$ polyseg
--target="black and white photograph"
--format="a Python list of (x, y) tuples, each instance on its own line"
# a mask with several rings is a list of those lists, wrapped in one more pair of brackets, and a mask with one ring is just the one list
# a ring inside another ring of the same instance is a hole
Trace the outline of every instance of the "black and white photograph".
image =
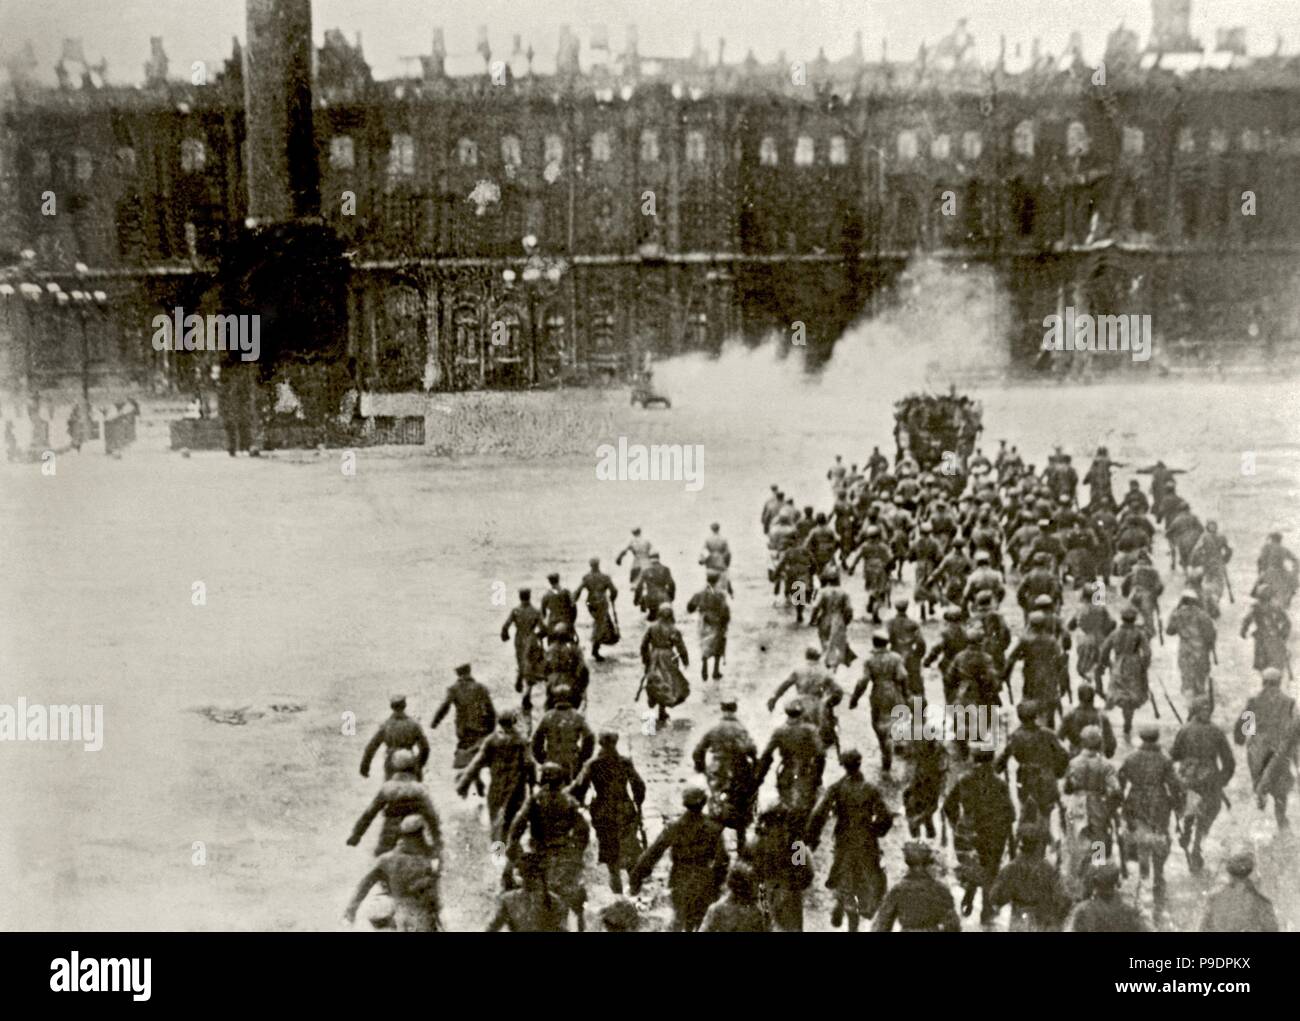
[[(1188, 934), (1292, 933), (1300, 927), (1300, 853), (1293, 796), (1300, 748), (1293, 655), (1300, 540), (1300, 7), (1291, 0), (571, 0), (437, 4), (422, 0), (3, 0), (0, 19), (0, 931), (10, 933), (329, 933), (343, 961), (363, 934), (508, 932), (1103, 933), (1123, 957), (1101, 989), (1201, 994)], [(148, 973), (82, 955), (50, 962), (50, 990), (148, 994)], [(1239, 983), (1204, 983), (1204, 995), (1248, 992), (1259, 966)], [(966, 937), (945, 952), (1013, 956)], [(904, 956), (917, 944), (894, 936), (867, 945)], [(1038, 950), (1071, 969), (1069, 944)]]

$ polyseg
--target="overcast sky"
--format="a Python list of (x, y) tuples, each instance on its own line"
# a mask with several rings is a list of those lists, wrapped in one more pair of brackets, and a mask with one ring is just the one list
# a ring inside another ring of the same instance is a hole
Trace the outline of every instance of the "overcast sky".
[[(882, 36), (888, 40), (890, 56), (911, 57), (923, 41), (932, 43), (950, 31), (957, 18), (966, 16), (982, 60), (996, 56), (1000, 34), (1012, 44), (1040, 38), (1046, 52), (1060, 53), (1073, 29), (1083, 34), (1085, 57), (1100, 54), (1107, 33), (1122, 21), (1147, 40), (1151, 21), (1149, 0), (746, 0), (460, 0), (314, 0), (314, 31), (318, 44), (326, 28), (341, 28), (351, 40), (360, 31), (365, 55), (380, 78), (402, 73), (402, 57), (429, 52), (433, 26), (442, 25), (450, 53), (473, 53), (478, 25), (487, 25), (493, 54), (506, 56), (517, 32), (540, 53), (554, 54), (559, 27), (567, 22), (579, 35), (585, 48), (592, 25), (606, 24), (613, 50), (622, 50), (626, 24), (637, 23), (643, 55), (688, 55), (697, 31), (712, 56), (720, 36), (727, 40), (726, 60), (738, 60), (750, 49), (767, 61), (784, 49), (790, 58), (814, 57), (821, 46), (832, 59), (850, 52), (854, 31), (863, 30), (868, 58), (879, 57)], [(161, 35), (175, 75), (197, 60), (218, 61), (229, 55), (231, 36), (244, 36), (244, 0), (0, 0), (0, 52), (33, 41), (43, 77), (51, 80), (63, 37), (81, 37), (88, 60), (108, 59), (110, 81), (139, 82), (152, 35)], [(1271, 53), (1280, 34), (1287, 53), (1300, 52), (1300, 0), (1193, 0), (1193, 32), (1212, 45), (1216, 26), (1245, 25), (1251, 53)]]

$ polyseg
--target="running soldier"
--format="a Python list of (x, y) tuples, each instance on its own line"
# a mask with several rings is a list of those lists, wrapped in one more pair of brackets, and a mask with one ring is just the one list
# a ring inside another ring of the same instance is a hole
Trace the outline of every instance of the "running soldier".
[(944, 700), (949, 705), (955, 701), (957, 691), (952, 678), (951, 668), (955, 659), (967, 646), (966, 630), (962, 623), (963, 614), (958, 607), (948, 607), (943, 614), (944, 623), (938, 641), (932, 646), (922, 662), (922, 666), (931, 666), (937, 663), (943, 683)]
[(1226, 584), (1226, 565), (1230, 561), (1233, 552), (1226, 538), (1219, 533), (1216, 520), (1207, 520), (1204, 531), (1188, 556), (1188, 564), (1203, 571), (1203, 590), (1206, 611), (1213, 620), (1220, 616), (1219, 604), (1223, 596)]
[(768, 711), (772, 712), (786, 691), (793, 687), (803, 708), (803, 719), (814, 726), (824, 748), (839, 747), (834, 708), (842, 701), (844, 692), (834, 680), (832, 674), (820, 665), (820, 651), (810, 646), (805, 652), (805, 665), (794, 670), (778, 687), (767, 703)]
[(724, 575), (716, 569), (710, 569), (706, 574), (707, 582), (704, 588), (689, 598), (686, 608), (687, 614), (699, 612), (699, 632), (701, 667), (701, 681), (709, 680), (708, 661), (713, 660), (713, 680), (721, 679), (720, 663), (725, 658), (727, 634), (730, 621), (730, 609), (724, 587)]
[(1276, 594), (1282, 607), (1289, 607), (1300, 580), (1300, 562), (1290, 550), (1283, 545), (1281, 532), (1271, 532), (1257, 559), (1258, 580), (1251, 595), (1261, 596), (1260, 589), (1266, 586)]
[(803, 930), (803, 899), (813, 880), (811, 850), (803, 841), (809, 811), (793, 807), (783, 800), (778, 799), (765, 804), (758, 813), (753, 837), (742, 853), (752, 868), (759, 886), (759, 901), (769, 931), (799, 932)]
[(1157, 624), (1156, 619), (1159, 613), (1158, 597), (1163, 593), (1164, 587), (1158, 573), (1152, 565), (1147, 551), (1143, 550), (1137, 553), (1136, 564), (1121, 584), (1121, 594), (1130, 599), (1141, 615), (1143, 626), (1148, 640), (1157, 634)]
[(796, 614), (796, 622), (802, 625), (805, 609), (812, 604), (815, 589), (813, 560), (811, 552), (804, 545), (791, 545), (782, 552), (770, 574), (770, 580), (775, 583), (774, 594), (783, 594), (786, 606), (794, 605)]
[(1144, 932), (1149, 930), (1138, 909), (1124, 902), (1120, 894), (1121, 867), (1113, 862), (1106, 862), (1092, 869), (1090, 877), (1091, 897), (1076, 906), (1066, 926), (1066, 932)]
[(689, 666), (689, 656), (682, 635), (675, 625), (671, 606), (663, 605), (658, 608), (656, 620), (646, 631), (641, 644), (640, 652), (644, 670), (643, 681), (649, 707), (658, 710), (657, 723), (661, 726), (669, 720), (667, 710), (683, 703), (690, 694), (690, 685), (678, 664)]
[(1217, 630), (1209, 613), (1201, 607), (1199, 598), (1195, 592), (1185, 591), (1181, 594), (1179, 604), (1171, 614), (1165, 628), (1166, 635), (1179, 637), (1178, 660), (1182, 694), (1190, 701), (1206, 693), (1209, 681), (1211, 658), (1215, 656)]
[(735, 831), (738, 847), (744, 847), (746, 830), (752, 818), (757, 786), (754, 781), (758, 758), (757, 748), (747, 730), (736, 718), (737, 703), (733, 698), (721, 702), (722, 718), (704, 735), (696, 746), (692, 758), (695, 771), (705, 775), (709, 790), (710, 815), (722, 825)]
[(939, 600), (938, 588), (930, 580), (936, 576), (937, 568), (944, 558), (942, 547), (932, 534), (932, 525), (927, 521), (922, 521), (919, 527), (919, 535), (908, 550), (907, 559), (914, 564), (914, 585), (912, 598), (921, 608), (923, 618), (934, 614), (936, 604)]
[(731, 867), (726, 878), (727, 895), (709, 908), (700, 931), (705, 932), (767, 932), (765, 919), (758, 903), (758, 893), (753, 872), (749, 865), (738, 860)]
[(1099, 848), (1107, 859), (1112, 855), (1116, 815), (1121, 803), (1120, 787), (1115, 766), (1102, 757), (1103, 735), (1099, 727), (1091, 725), (1084, 728), (1080, 736), (1080, 752), (1070, 761), (1063, 783), (1063, 813), (1065, 829), (1061, 858), (1066, 886), (1074, 900), (1082, 899), (1085, 892), (1088, 867)]
[(382, 723), (365, 748), (360, 766), (360, 776), (368, 778), (372, 759), (382, 745), (385, 749), (384, 762), (384, 780), (391, 779), (393, 774), (392, 757), (397, 750), (414, 749), (416, 757), (413, 772), (417, 780), (421, 780), (423, 767), (427, 762), (430, 751), (428, 740), (418, 722), (410, 717), (405, 712), (407, 702), (405, 694), (395, 694), (390, 697), (391, 715)]
[(1101, 709), (1095, 705), (1096, 690), (1090, 685), (1084, 684), (1077, 689), (1077, 705), (1067, 714), (1058, 730), (1058, 736), (1066, 745), (1072, 757), (1078, 753), (1082, 747), (1082, 734), (1084, 729), (1090, 726), (1098, 727), (1102, 735), (1102, 753), (1106, 759), (1112, 758), (1118, 746), (1109, 720)]
[(786, 722), (776, 728), (758, 761), (755, 779), (755, 790), (760, 788), (778, 753), (781, 757), (777, 773), (777, 790), (782, 801), (803, 821), (813, 809), (825, 766), (825, 750), (814, 727), (803, 718), (803, 709), (800, 701), (796, 700), (785, 705)]
[(1024, 660), (1022, 699), (1031, 701), (1040, 709), (1044, 726), (1053, 727), (1063, 693), (1061, 686), (1061, 669), (1064, 653), (1058, 640), (1050, 631), (1050, 617), (1044, 610), (1034, 610), (1029, 614), (1027, 631), (1013, 645), (1007, 657), (1004, 679), (1009, 688), (1016, 662)]
[(1111, 670), (1111, 683), (1106, 705), (1108, 709), (1116, 705), (1120, 706), (1123, 718), (1123, 735), (1126, 742), (1131, 740), (1134, 712), (1151, 698), (1148, 681), (1148, 671), (1151, 659), (1150, 643), (1146, 633), (1136, 625), (1138, 614), (1136, 609), (1130, 606), (1121, 610), (1121, 625), (1105, 639), (1102, 645), (1098, 679), (1105, 670)]
[(639, 825), (647, 787), (631, 760), (617, 751), (618, 732), (606, 730), (599, 735), (599, 752), (584, 765), (570, 791), (580, 805), (584, 804), (588, 786), (592, 788), (594, 797), (589, 813), (598, 842), (598, 863), (607, 866), (611, 892), (621, 895), (623, 891), (621, 872), (632, 869), (644, 849), (639, 837)]
[(1254, 652), (1253, 669), (1261, 671), (1271, 667), (1279, 669), (1290, 668), (1287, 644), (1291, 630), (1291, 623), (1284, 610), (1274, 603), (1272, 589), (1268, 586), (1259, 586), (1256, 590), (1256, 601), (1243, 618), (1240, 633), (1243, 639), (1247, 637), (1252, 623), (1254, 627)]
[(1015, 810), (1007, 784), (994, 771), (994, 751), (990, 748), (976, 748), (973, 752), (973, 768), (958, 780), (944, 802), (943, 811), (951, 826), (954, 851), (957, 856), (956, 877), (963, 887), (962, 916), (967, 918), (973, 909), (976, 892), (981, 892), (980, 924), (990, 926), (996, 914), (989, 891), (999, 871), (1002, 859), (1011, 840), (1015, 821)]
[(438, 881), (441, 847), (439, 843), (431, 845), (424, 838), (424, 823), (418, 814), (412, 814), (402, 819), (399, 827), (400, 833), (396, 847), (379, 855), (373, 867), (362, 879), (345, 910), (344, 916), (349, 923), (354, 922), (357, 909), (375, 884), (383, 884), (392, 902), (393, 910), (391, 925), (384, 927), (405, 932), (431, 932), (441, 930)]
[(836, 902), (831, 915), (831, 924), (838, 929), (847, 914), (849, 931), (858, 932), (861, 917), (872, 918), (885, 893), (887, 882), (881, 863), (880, 841), (892, 827), (893, 817), (878, 789), (864, 779), (861, 771), (862, 755), (855, 749), (847, 749), (839, 756), (845, 774), (827, 788), (813, 813), (808, 826), (808, 850), (815, 851), (829, 816), (835, 814), (834, 851), (826, 886), (835, 894)]
[(664, 605), (671, 604), (676, 594), (676, 585), (669, 568), (661, 562), (658, 552), (650, 552), (650, 563), (643, 569), (638, 580), (634, 595), (637, 604), (645, 611), (647, 619), (656, 621), (659, 608)]
[(544, 667), (546, 680), (544, 709), (549, 710), (554, 707), (558, 691), (562, 689), (570, 692), (574, 706), (580, 706), (585, 702), (590, 676), (589, 671), (579, 647), (573, 637), (571, 626), (561, 621), (556, 623), (552, 631), (551, 643), (545, 654)]
[(848, 643), (847, 629), (854, 616), (849, 595), (840, 588), (838, 570), (830, 569), (822, 578), (823, 586), (816, 596), (810, 615), (810, 623), (818, 629), (825, 665), (833, 672), (840, 665), (850, 666), (857, 656)]
[(909, 600), (901, 597), (894, 602), (895, 614), (888, 622), (887, 627), (891, 649), (902, 658), (907, 673), (908, 681), (906, 691), (909, 697), (920, 697), (924, 706), (925, 691), (922, 673), (922, 663), (926, 648), (920, 624), (907, 615)]
[(1189, 720), (1177, 733), (1170, 754), (1187, 795), (1183, 806), (1180, 842), (1192, 873), (1200, 873), (1205, 865), (1201, 847), (1224, 802), (1223, 791), (1235, 772), (1235, 762), (1229, 742), (1223, 732), (1211, 722), (1213, 703), (1208, 697), (1201, 696), (1193, 700), (1189, 709)]
[(995, 911), (1009, 904), (1011, 908), (1008, 931), (1035, 932), (1055, 931), (1060, 928), (1072, 904), (1055, 866), (1046, 861), (1045, 852), (1049, 837), (1047, 829), (1037, 824), (1026, 823), (1021, 826), (1017, 835), (1018, 852), (1011, 862), (1002, 868), (994, 882), (989, 895)]
[(903, 847), (903, 855), (908, 871), (894, 887), (886, 892), (871, 928), (876, 932), (892, 932), (896, 922), (905, 931), (959, 932), (961, 927), (951, 892), (946, 886), (931, 875), (928, 869), (934, 859), (932, 848), (924, 844), (910, 841)]
[(576, 917), (578, 931), (585, 931), (585, 904), (587, 895), (582, 880), (584, 854), (590, 840), (589, 827), (576, 800), (564, 790), (565, 770), (556, 762), (545, 762), (540, 769), (541, 787), (529, 797), (512, 823), (507, 840), (507, 855), (511, 861), (519, 861), (523, 855), (523, 837), (526, 831), (530, 840), (528, 850), (538, 856), (545, 874), (546, 888), (555, 894)]
[(1016, 708), (1021, 725), (1012, 735), (994, 763), (998, 773), (1005, 773), (1009, 761), (1015, 759), (1017, 766), (1016, 778), (1017, 794), (1022, 819), (1026, 825), (1037, 822), (1049, 830), (1052, 811), (1059, 799), (1057, 781), (1064, 776), (1069, 764), (1069, 756), (1053, 732), (1039, 726), (1040, 710), (1032, 701), (1024, 701)]
[(690, 786), (683, 792), (682, 800), (686, 810), (681, 816), (664, 826), (657, 838), (642, 855), (630, 873), (630, 894), (638, 895), (644, 882), (666, 851), (670, 854), (672, 862), (668, 882), (674, 912), (673, 931), (698, 931), (708, 909), (715, 899), (728, 867), (728, 856), (723, 842), (721, 824), (703, 814), (708, 797), (700, 787)]
[(561, 784), (571, 784), (592, 754), (594, 747), (594, 736), (584, 717), (572, 704), (572, 697), (568, 689), (557, 689), (554, 707), (545, 712), (532, 737), (531, 746), (534, 760), (538, 763), (556, 765)]
[(545, 859), (539, 854), (528, 853), (522, 856), (519, 867), (522, 881), (522, 889), (505, 892), (499, 896), (497, 912), (487, 927), (488, 933), (508, 929), (513, 932), (566, 932), (568, 911), (564, 903), (549, 890), (547, 885)]
[(846, 569), (851, 575), (860, 561), (863, 566), (863, 575), (866, 594), (866, 612), (870, 614), (874, 624), (880, 623), (879, 613), (881, 608), (888, 605), (891, 586), (890, 574), (892, 558), (891, 547), (883, 540), (880, 526), (872, 524), (865, 529), (863, 540), (846, 562)]
[(531, 604), (531, 589), (525, 588), (519, 590), (520, 604), (512, 610), (501, 630), (501, 642), (510, 641), (510, 628), (514, 626), (514, 647), (517, 669), (515, 691), (523, 694), (522, 706), (526, 712), (531, 710), (531, 693), (533, 685), (545, 681), (545, 652), (542, 641), (546, 634), (541, 612)]
[(540, 608), (542, 614), (545, 631), (548, 636), (553, 636), (557, 625), (562, 623), (572, 630), (576, 623), (577, 615), (576, 603), (571, 593), (560, 585), (560, 574), (552, 572), (548, 577), (549, 588), (542, 598)]
[[(453, 757), (453, 769), (463, 770), (474, 757), (480, 744), (496, 728), (497, 716), (489, 691), (484, 685), (473, 678), (470, 663), (456, 666), (456, 680), (448, 689), (444, 700), (432, 718), (430, 730), (435, 730), (454, 706), (455, 712), (456, 747)], [(479, 794), (484, 793), (479, 783), (476, 788)]]
[(1225, 865), (1230, 878), (1228, 885), (1210, 896), (1200, 927), (1200, 932), (1279, 932), (1278, 921), (1271, 901), (1260, 893), (1249, 878), (1255, 866), (1254, 854), (1247, 851), (1233, 855)]
[(1258, 806), (1262, 811), (1266, 806), (1268, 797), (1273, 797), (1275, 818), (1279, 831), (1288, 830), (1287, 801), (1294, 783), (1291, 762), (1296, 747), (1287, 739), (1295, 729), (1295, 700), (1281, 691), (1281, 671), (1275, 667), (1268, 667), (1261, 673), (1262, 689), (1248, 700), (1234, 727), (1234, 742), (1247, 748), (1247, 761)]
[[(616, 566), (620, 566), (625, 555), (631, 554), (632, 559), (629, 576), (629, 585), (634, 592), (638, 592), (638, 584), (641, 574), (649, 565), (652, 552), (652, 544), (641, 536), (641, 527), (634, 527), (631, 533), (632, 537), (627, 545), (617, 555), (615, 559)], [(640, 603), (638, 599), (634, 604), (640, 608)], [(773, 486), (774, 494), (777, 487)], [(764, 526), (766, 531), (766, 521)]]
[(1159, 727), (1147, 724), (1140, 731), (1142, 746), (1129, 755), (1118, 771), (1118, 776), (1125, 795), (1123, 806), (1125, 828), (1121, 835), (1127, 858), (1139, 860), (1141, 878), (1152, 878), (1154, 911), (1157, 919), (1162, 915), (1165, 902), (1164, 866), (1170, 850), (1169, 824), (1182, 810), (1185, 800), (1185, 792), (1172, 762), (1159, 748)]
[(397, 844), (402, 820), (409, 815), (418, 814), (427, 825), (434, 845), (440, 845), (440, 831), (439, 818), (426, 790), (414, 774), (416, 756), (408, 749), (400, 749), (390, 758), (394, 775), (383, 783), (370, 804), (358, 819), (347, 841), (348, 846), (357, 846), (374, 818), (382, 812), (384, 817), (382, 829), (374, 852), (377, 857), (392, 849)]
[(851, 712), (870, 686), (869, 702), (871, 713), (871, 724), (880, 748), (882, 771), (888, 773), (892, 768), (894, 715), (897, 706), (907, 711), (906, 691), (908, 678), (902, 658), (888, 648), (889, 640), (886, 632), (878, 631), (873, 635), (873, 649), (864, 662), (863, 675), (853, 692), (848, 705)]
[(513, 821), (535, 781), (534, 762), (530, 755), (528, 743), (516, 730), (517, 714), (512, 710), (504, 710), (498, 718), (498, 730), (485, 739), (457, 782), (456, 791), (461, 798), (466, 797), (470, 786), (479, 784), (479, 774), (485, 767), (489, 775), (486, 803), (490, 818), (492, 839), (504, 842)]
[(590, 570), (582, 579), (573, 596), (575, 603), (585, 590), (587, 594), (586, 606), (592, 619), (592, 657), (597, 662), (603, 661), (600, 651), (601, 645), (612, 645), (618, 642), (619, 636), (614, 605), (619, 594), (611, 578), (600, 570), (599, 558), (591, 558), (589, 562)]
[(729, 578), (729, 569), (733, 560), (728, 541), (720, 535), (720, 524), (715, 522), (710, 525), (710, 535), (706, 538), (703, 551), (699, 559), (700, 564), (704, 566), (707, 572), (717, 572), (716, 584), (719, 590), (724, 590), (729, 597), (734, 595)]
[(1073, 634), (1076, 630), (1080, 633), (1076, 645), (1076, 670), (1085, 682), (1096, 687), (1100, 682), (1100, 650), (1107, 637), (1116, 629), (1117, 625), (1105, 602), (1106, 589), (1104, 583), (1100, 581), (1084, 584), (1082, 591), (1082, 603), (1078, 611), (1067, 621), (1067, 628)]

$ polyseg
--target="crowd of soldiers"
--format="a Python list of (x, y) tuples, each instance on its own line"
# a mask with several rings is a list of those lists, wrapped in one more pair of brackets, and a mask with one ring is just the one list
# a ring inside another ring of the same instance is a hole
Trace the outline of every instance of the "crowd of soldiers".
[[(1226, 732), (1215, 723), (1218, 624), (1236, 601), (1226, 569), (1234, 551), (1213, 520), (1201, 522), (1177, 487), (1178, 470), (1157, 461), (1116, 500), (1111, 477), (1123, 466), (1100, 447), (1082, 478), (1059, 446), (1040, 472), (1003, 441), (992, 460), (979, 451), (927, 469), (902, 450), (893, 464), (875, 447), (861, 469), (837, 457), (829, 472), (830, 510), (802, 507), (774, 484), (759, 518), (772, 555), (767, 578), (795, 621), (815, 629), (817, 641), (766, 702), (786, 716), (761, 751), (739, 718), (734, 697), (720, 698), (721, 717), (694, 746), (691, 764), (702, 780), (682, 793), (683, 811), (648, 841), (643, 813), (646, 785), (612, 729), (595, 734), (584, 716), (590, 674), (577, 634), (579, 600), (586, 595), (592, 659), (621, 640), (616, 585), (597, 560), (571, 593), (554, 573), (538, 606), (523, 588), (500, 633), (513, 646), (519, 707), (497, 711), (488, 689), (463, 664), (430, 725), (454, 712), (456, 790), (484, 795), (502, 888), (491, 930), (558, 931), (587, 927), (584, 863), (592, 830), (616, 900), (599, 915), (603, 929), (636, 930), (646, 919), (639, 896), (664, 855), (675, 931), (800, 931), (815, 852), (832, 817), (831, 924), (851, 929), (958, 930), (980, 900), (980, 924), (992, 927), (1005, 907), (1013, 930), (1135, 931), (1167, 923), (1165, 870), (1175, 832), (1191, 874), (1204, 872), (1204, 840), (1224, 807), (1236, 764), (1232, 744), (1244, 745), (1255, 798), (1284, 832), (1300, 737), (1300, 718), (1281, 681), (1290, 675), (1288, 612), (1300, 566), (1276, 532), (1264, 543), (1239, 635), (1252, 638), (1260, 686)], [(346, 909), (349, 920), (374, 884), (387, 889), (387, 905), (372, 925), (424, 931), (439, 927), (440, 822), (421, 780), (430, 752), (424, 732), (395, 694), (390, 715), (366, 749), (361, 775), (382, 746), (386, 779), (347, 842), (355, 845), (377, 814), (384, 818), (374, 864)], [(676, 579), (638, 528), (615, 562), (629, 558), (633, 606), (647, 623), (640, 643), (641, 685), (656, 728), (690, 696), (690, 652), (675, 615)], [(706, 579), (683, 608), (697, 617), (700, 684), (721, 681), (731, 615), (731, 548), (715, 522), (698, 557)], [(1277, 929), (1273, 908), (1251, 881), (1255, 857), (1243, 850), (1226, 858), (1229, 883), (1209, 899), (1201, 927), (1214, 932)], [(880, 783), (866, 779), (861, 750), (841, 747), (837, 714), (866, 702), (879, 753)], [(904, 760), (905, 876), (889, 884), (882, 843), (895, 829), (894, 757)], [(1180, 701), (1175, 701), (1152, 659), (1165, 640), (1176, 641)], [(918, 740), (920, 720), (938, 711), (969, 726)], [(869, 618), (874, 632), (859, 669), (848, 625)], [(1122, 890), (1133, 868), (1151, 891), (1151, 912)], [(935, 874), (951, 844), (961, 899)], [(861, 618), (843, 581), (861, 565), (865, 592)], [(1171, 559), (1165, 577), (1156, 566), (1156, 535), (1162, 526)], [(1166, 618), (1164, 580), (1182, 574), (1182, 589)], [(1162, 704), (1178, 725), (1167, 753), (1162, 747)], [(1008, 735), (996, 725), (1012, 705), (1020, 726)], [(850, 691), (836, 679), (840, 668), (862, 671)], [(1135, 728), (1135, 714), (1149, 704), (1156, 721)], [(841, 773), (828, 783), (824, 774), (833, 751)], [(775, 766), (775, 796), (759, 798)], [(538, 685), (545, 703), (533, 727)]]

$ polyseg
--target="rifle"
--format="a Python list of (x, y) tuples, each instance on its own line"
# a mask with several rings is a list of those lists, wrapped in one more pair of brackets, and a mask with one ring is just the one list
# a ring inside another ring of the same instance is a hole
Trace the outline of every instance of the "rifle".
[(1154, 696), (1154, 693), (1149, 686), (1148, 690), (1149, 694), (1149, 699), (1156, 719), (1159, 720), (1160, 716), (1158, 705)]
[(1164, 640), (1163, 627), (1160, 610), (1158, 603), (1158, 599), (1153, 598), (1153, 612), (1155, 619), (1157, 633), (1160, 646), (1165, 645)]
[(1285, 663), (1288, 679), (1290, 681), (1294, 682), (1294, 675), (1292, 669), (1291, 656), (1289, 651), (1289, 647), (1284, 644), (1283, 648), (1285, 659)]
[[(1180, 726), (1184, 723), (1177, 710), (1175, 705), (1172, 701), (1162, 676), (1161, 675), (1158, 679), (1164, 695), (1171, 711)], [(1152, 702), (1154, 709), (1155, 703), (1154, 696)], [(1159, 715), (1157, 711), (1157, 719)]]
[(1118, 816), (1112, 816), (1111, 823), (1120, 866), (1121, 877), (1126, 880), (1128, 877), (1128, 864)]
[(645, 688), (650, 667), (646, 666), (642, 677), (634, 698), (634, 703), (639, 701), (642, 692)]
[(1223, 577), (1225, 584), (1226, 591), (1228, 595), (1230, 603), (1235, 604), (1235, 600), (1232, 589), (1230, 580), (1225, 566), (1223, 569)]

